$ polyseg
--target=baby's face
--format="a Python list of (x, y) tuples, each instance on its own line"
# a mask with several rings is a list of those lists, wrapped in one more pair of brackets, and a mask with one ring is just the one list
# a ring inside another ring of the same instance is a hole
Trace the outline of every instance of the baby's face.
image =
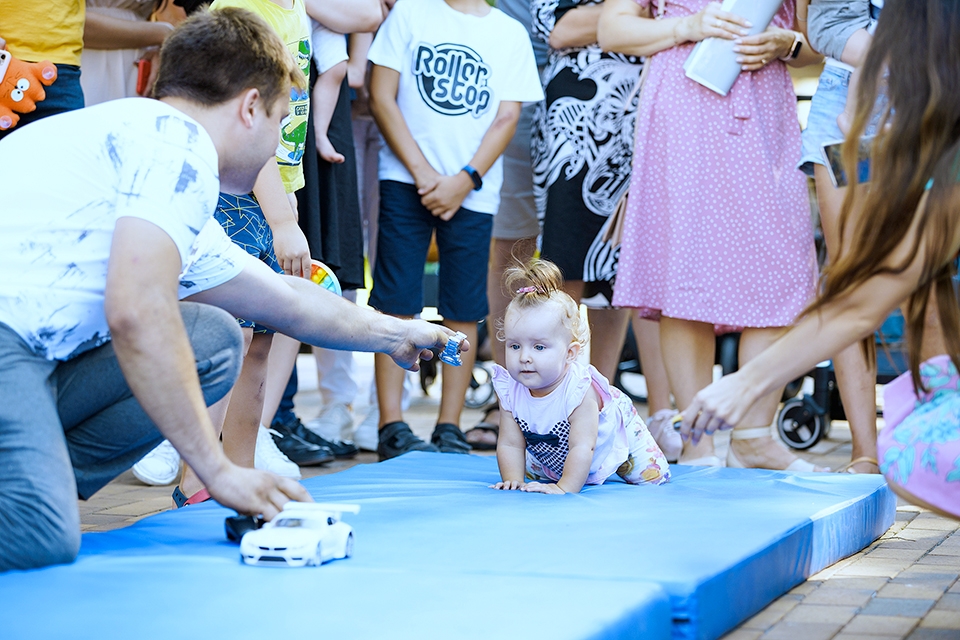
[(509, 309), (504, 320), (504, 331), (506, 354), (506, 368), (514, 379), (529, 389), (534, 397), (544, 397), (559, 386), (569, 366), (576, 358), (579, 352), (579, 344), (573, 342), (571, 332), (562, 324), (556, 303), (550, 302), (538, 307), (524, 310), (513, 308)]

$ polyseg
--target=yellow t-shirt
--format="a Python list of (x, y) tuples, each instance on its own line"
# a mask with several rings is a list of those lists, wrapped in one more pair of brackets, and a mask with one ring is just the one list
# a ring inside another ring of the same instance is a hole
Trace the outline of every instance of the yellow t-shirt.
[(0, 0), (0, 37), (6, 40), (6, 47), (15, 57), (28, 62), (50, 61), (56, 64), (79, 65), (83, 43), (85, 0), (48, 0), (44, 2), (21, 0)]
[[(215, 0), (210, 8), (215, 9), (230, 6), (249, 10), (260, 16), (272, 27), (285, 43), (305, 76), (309, 76), (309, 66), (311, 55), (311, 29), (303, 0), (293, 0), (293, 9), (286, 9), (269, 0)], [(276, 158), (287, 194), (304, 187), (302, 160), (305, 148), (309, 111), (309, 91), (295, 88), (291, 90), (290, 107), (290, 116), (281, 123), (280, 142), (277, 149)]]

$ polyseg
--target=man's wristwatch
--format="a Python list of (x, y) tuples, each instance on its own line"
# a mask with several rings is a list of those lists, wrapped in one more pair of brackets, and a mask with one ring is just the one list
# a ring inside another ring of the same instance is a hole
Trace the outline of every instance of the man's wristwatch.
[(785, 61), (795, 60), (799, 55), (803, 46), (803, 42), (799, 34), (799, 33), (794, 32), (794, 41), (786, 55), (780, 58), (780, 60)]
[(474, 191), (478, 191), (482, 188), (483, 184), (482, 179), (478, 171), (470, 165), (466, 165), (462, 170), (468, 174), (472, 181), (474, 185)]

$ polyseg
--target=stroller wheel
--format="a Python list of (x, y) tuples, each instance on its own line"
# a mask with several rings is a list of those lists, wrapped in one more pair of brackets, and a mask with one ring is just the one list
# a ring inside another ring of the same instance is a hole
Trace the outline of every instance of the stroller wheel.
[(472, 378), (466, 392), (464, 405), (468, 408), (475, 409), (480, 409), (486, 406), (493, 400), (495, 393), (492, 381), (492, 375), (489, 369), (479, 362), (474, 365)]
[(778, 415), (777, 422), (778, 431), (782, 440), (793, 449), (804, 450), (811, 448), (825, 435), (825, 416), (816, 410), (815, 406), (804, 398), (794, 398), (786, 402)]

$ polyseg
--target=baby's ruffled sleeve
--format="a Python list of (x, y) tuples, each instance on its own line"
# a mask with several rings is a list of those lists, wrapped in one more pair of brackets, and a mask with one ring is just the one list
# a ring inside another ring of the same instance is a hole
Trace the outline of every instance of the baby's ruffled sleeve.
[(502, 409), (512, 413), (514, 406), (513, 390), (516, 383), (505, 368), (499, 365), (494, 364), (492, 379), (492, 384), (497, 395)]

